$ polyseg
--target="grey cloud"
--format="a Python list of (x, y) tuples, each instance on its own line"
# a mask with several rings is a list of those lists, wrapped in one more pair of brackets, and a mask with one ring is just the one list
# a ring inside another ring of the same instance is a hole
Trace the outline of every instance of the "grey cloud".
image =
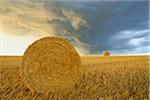
[(6, 33), (14, 35), (24, 35), (24, 36), (33, 34), (31, 35), (48, 36), (46, 35), (53, 36), (60, 36), (65, 38), (71, 42), (74, 46), (78, 48), (82, 48), (82, 52), (83, 51), (84, 45), (88, 45), (88, 44), (81, 42), (79, 38), (78, 37), (80, 33), (77, 33), (83, 29), (81, 28), (88, 28), (88, 24), (84, 18), (79, 14), (71, 10), (66, 9), (57, 3), (55, 2), (36, 2), (28, 1), (22, 2), (18, 1), (12, 2), (7, 1), (1, 2), (0, 0), (0, 20), (4, 20), (3, 21), (1, 24), (3, 25), (3, 32)]
[[(147, 27), (147, 18), (145, 8), (146, 10), (147, 6), (144, 2), (104, 2), (100, 1), (90, 2), (75, 1), (77, 2), (67, 1), (50, 1), (46, 0), (42, 1), (37, 1), (33, 0), (31, 1), (21, 2), (17, 2), (13, 3), (9, 1), (3, 2), (0, 3), (0, 20), (3, 20), (3, 31), (10, 34), (19, 35), (26, 35), (30, 34), (42, 36), (48, 35), (51, 36), (59, 36), (64, 38), (70, 41), (70, 43), (74, 45), (77, 49), (82, 51), (82, 54), (98, 54), (106, 50), (115, 51), (119, 50), (122, 51), (128, 49), (132, 49), (136, 48), (140, 46), (148, 46), (148, 40), (147, 35), (149, 31)], [(136, 45), (132, 44), (132, 41), (136, 41), (139, 39), (141, 45)], [(135, 9), (142, 11), (141, 14)], [(135, 20), (135, 15), (137, 17)], [(141, 40), (138, 38), (143, 38)]]
[[(142, 46), (142, 47), (128, 48), (121, 50), (110, 50), (110, 53), (114, 55), (128, 55), (132, 54), (133, 55), (134, 54), (135, 55), (139, 54), (144, 55), (148, 55), (149, 53), (150, 46)], [(144, 50), (144, 51), (143, 52), (143, 50)]]
[(134, 30), (126, 30), (122, 31), (117, 34), (116, 33), (116, 38), (119, 39), (134, 38), (132, 37), (136, 38), (140, 37), (145, 36), (145, 35), (150, 33), (150, 29), (140, 30), (136, 30), (132, 29)]

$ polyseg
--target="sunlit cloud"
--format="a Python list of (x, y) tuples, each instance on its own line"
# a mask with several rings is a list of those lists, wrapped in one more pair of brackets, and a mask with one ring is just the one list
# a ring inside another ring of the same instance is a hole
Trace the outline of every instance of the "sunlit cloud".
[[(19, 0), (0, 0), (0, 33), (4, 34), (1, 38), (1, 48), (3, 48), (3, 52), (1, 49), (2, 54), (14, 55), (14, 54), (18, 55), (22, 55), (25, 48), (30, 44), (36, 40), (43, 37), (48, 36), (56, 36), (64, 38), (68, 40), (77, 50), (81, 55), (97, 55), (101, 54), (104, 50), (113, 51), (113, 53), (129, 49), (134, 49), (133, 53), (147, 53), (147, 51), (141, 50), (141, 52), (137, 52), (135, 48), (143, 47), (148, 45), (148, 39), (149, 41), (148, 35), (150, 31), (148, 28), (148, 4), (146, 1), (140, 2), (129, 2), (131, 1), (123, 2), (108, 2), (110, 1), (104, 2), (97, 0), (93, 2), (88, 2), (88, 0), (86, 2), (82, 1), (68, 2), (70, 1), (56, 1), (42, 0), (44, 1), (26, 0), (23, 1)], [(16, 44), (14, 47), (7, 44)], [(140, 9), (141, 13), (138, 13)]]
[(81, 18), (83, 17), (77, 14), (71, 10), (72, 11), (65, 10), (63, 9), (62, 11), (65, 17), (67, 17), (69, 21), (70, 21), (73, 28), (77, 31), (79, 30), (81, 26), (84, 26), (88, 28), (89, 27), (87, 23), (84, 19), (85, 18)]
[(29, 45), (40, 38), (42, 37), (36, 37), (32, 35), (27, 36), (29, 37), (20, 36), (16, 36), (9, 34), (5, 34), (7, 33), (3, 34), (1, 39), (2, 39), (0, 42), (1, 45), (2, 43), (2, 48), (0, 54), (1, 55), (23, 55), (23, 54)]

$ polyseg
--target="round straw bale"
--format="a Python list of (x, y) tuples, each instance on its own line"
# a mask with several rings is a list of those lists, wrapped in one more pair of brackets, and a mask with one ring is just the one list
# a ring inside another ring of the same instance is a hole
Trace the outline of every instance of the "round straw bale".
[(55, 37), (45, 37), (35, 42), (31, 45), (28, 47), (23, 56), (23, 60), (21, 68), (20, 68), (26, 84), (30, 87), (29, 88), (36, 92), (46, 92), (51, 91), (49, 92), (56, 91), (63, 91), (68, 89), (72, 87), (78, 80), (80, 76), (80, 70), (81, 62), (80, 57), (74, 47), (65, 40), (61, 38)]
[(103, 56), (109, 56), (111, 54), (107, 51), (104, 51), (103, 54)]

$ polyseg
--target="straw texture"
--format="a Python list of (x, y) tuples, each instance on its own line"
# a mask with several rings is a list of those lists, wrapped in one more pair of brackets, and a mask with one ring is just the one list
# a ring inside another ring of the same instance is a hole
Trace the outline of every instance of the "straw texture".
[(55, 37), (45, 37), (47, 38), (43, 38), (35, 42), (27, 48), (27, 49), (23, 56), (23, 60), (22, 65), (20, 68), (20, 69), (26, 85), (33, 91), (38, 92), (58, 91), (65, 91), (73, 86), (78, 80), (80, 76), (80, 70), (81, 62), (80, 57), (72, 45), (70, 44), (65, 40), (61, 38)]

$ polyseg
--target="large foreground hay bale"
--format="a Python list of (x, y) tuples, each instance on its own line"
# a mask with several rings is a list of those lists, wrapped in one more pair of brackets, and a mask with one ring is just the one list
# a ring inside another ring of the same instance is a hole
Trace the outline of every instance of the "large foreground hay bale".
[(27, 48), (26, 52), (24, 53), (23, 60), (21, 68), (22, 75), (24, 78), (25, 83), (27, 84), (29, 88), (36, 92), (61, 91), (63, 91), (72, 87), (78, 80), (80, 76), (80, 70), (81, 62), (80, 57), (72, 45), (71, 45), (65, 40), (61, 38), (53, 37), (45, 37), (47, 38), (43, 38), (35, 42)]

